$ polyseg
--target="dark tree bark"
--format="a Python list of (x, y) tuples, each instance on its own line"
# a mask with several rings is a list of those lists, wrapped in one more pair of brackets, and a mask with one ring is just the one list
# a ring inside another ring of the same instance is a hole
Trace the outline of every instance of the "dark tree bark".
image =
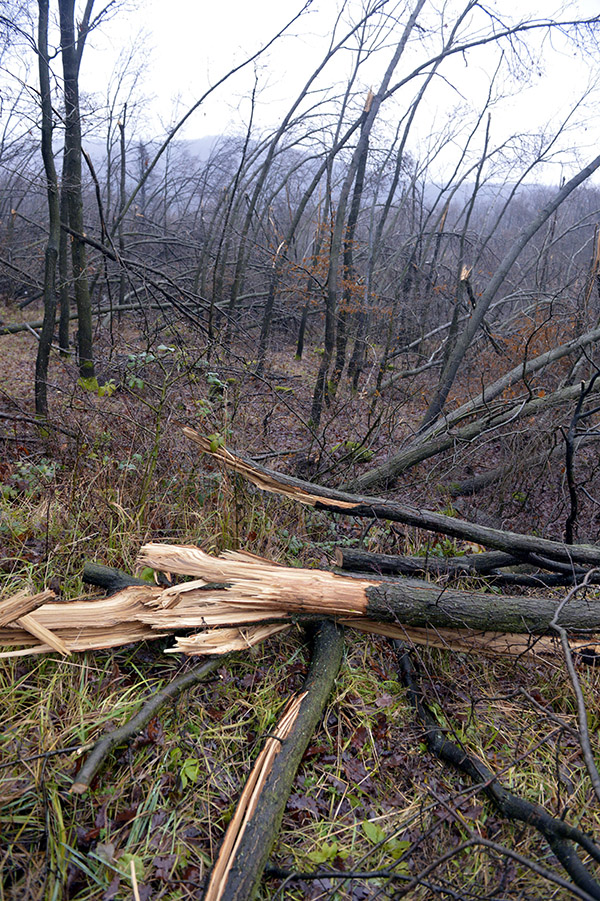
[[(344, 280), (343, 302), (345, 307), (340, 311), (338, 322), (336, 357), (331, 386), (331, 395), (335, 395), (345, 367), (346, 351), (348, 336), (348, 312), (352, 302), (352, 283), (354, 276), (354, 243), (364, 187), (365, 177), (369, 148), (369, 141), (368, 136), (362, 146), (361, 156), (358, 161), (353, 193), (344, 238), (343, 264)], [(368, 114), (372, 100), (372, 95), (370, 91), (365, 105), (364, 116)]]
[(58, 181), (54, 161), (52, 145), (52, 106), (48, 57), (48, 0), (38, 0), (38, 61), (42, 117), (41, 136), (41, 145), (46, 181), (49, 217), (49, 231), (45, 254), (44, 289), (44, 319), (38, 347), (35, 376), (35, 402), (36, 414), (41, 417), (45, 417), (48, 411), (47, 390), (47, 377), (50, 351), (53, 338), (56, 307), (56, 272), (59, 248), (60, 232), (60, 211)]
[(67, 192), (65, 186), (66, 181), (65, 174), (65, 157), (63, 154), (63, 163), (62, 184), (60, 198), (60, 218), (61, 228), (60, 232), (58, 269), (59, 273), (59, 296), (60, 310), (59, 333), (59, 346), (62, 355), (68, 355), (69, 349), (70, 295), (69, 272), (69, 236), (65, 226), (68, 226), (69, 221)]
[[(376, 621), (398, 623), (404, 626), (471, 629), (486, 632), (526, 633), (534, 635), (548, 633), (560, 601), (552, 598), (524, 597), (491, 594), (450, 589), (411, 579), (397, 579), (366, 588), (367, 603), (365, 616)], [(567, 630), (593, 631), (598, 629), (600, 618), (594, 604), (585, 598), (574, 598), (560, 613), (560, 625)]]
[(416, 574), (431, 573), (437, 575), (486, 575), (501, 567), (516, 565), (519, 561), (517, 557), (498, 551), (466, 555), (462, 557), (410, 557), (366, 552), (361, 550), (348, 548), (336, 548), (335, 553), (336, 565), (344, 570), (358, 572), (372, 572), (384, 574)]
[(304, 694), (298, 715), (289, 734), (282, 743), (251, 814), (232, 853), (233, 858), (226, 872), (225, 879), (219, 886), (210, 883), (203, 897), (223, 901), (246, 901), (255, 895), (271, 849), (275, 841), (296, 774), (307, 746), (320, 719), (334, 684), (341, 663), (344, 643), (342, 631), (330, 622), (324, 621), (314, 630), (313, 651), (309, 672), (302, 690)]
[(93, 378), (95, 374), (93, 347), (92, 313), (88, 279), (85, 242), (78, 236), (84, 233), (82, 177), (81, 129), (79, 95), (79, 72), (82, 53), (90, 18), (93, 0), (88, 0), (79, 32), (79, 41), (75, 34), (74, 10), (75, 0), (59, 0), (61, 47), (63, 63), (65, 118), (65, 162), (64, 171), (69, 223), (71, 233), (71, 249), (75, 299), (78, 312), (78, 340), (79, 370), (82, 378)]
[(340, 256), (342, 248), (348, 198), (375, 121), (386, 97), (393, 74), (398, 65), (410, 36), (416, 24), (424, 5), (424, 0), (418, 0), (409, 18), (379, 87), (361, 122), (361, 133), (340, 192), (331, 242), (329, 268), (327, 280), (327, 296), (325, 318), (324, 350), (314, 389), (311, 411), (311, 420), (314, 426), (318, 427), (321, 418), (324, 399), (327, 393), (327, 381), (335, 347), (336, 318), (340, 271)]

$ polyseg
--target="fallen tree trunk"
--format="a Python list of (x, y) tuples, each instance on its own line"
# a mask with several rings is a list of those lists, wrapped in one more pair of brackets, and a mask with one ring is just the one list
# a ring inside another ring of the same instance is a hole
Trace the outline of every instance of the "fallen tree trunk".
[(184, 427), (183, 433), (205, 453), (226, 467), (241, 474), (261, 489), (290, 498), (318, 509), (340, 514), (394, 521), (447, 535), (499, 550), (516, 557), (523, 562), (530, 562), (535, 555), (546, 558), (545, 567), (552, 568), (554, 560), (567, 565), (600, 566), (600, 547), (580, 544), (568, 545), (562, 542), (487, 527), (435, 512), (380, 498), (365, 497), (318, 485), (270, 470), (224, 448), (212, 450), (210, 441), (189, 427)]
[[(449, 421), (454, 424), (461, 418), (476, 410), (476, 408), (500, 395), (504, 390), (565, 356), (580, 352), (587, 346), (594, 343), (600, 339), (600, 328), (595, 328), (530, 360), (526, 360), (502, 376), (493, 383), (484, 389), (483, 393), (463, 405), (458, 409), (448, 414)], [(380, 393), (392, 385), (405, 374), (401, 372), (394, 374), (382, 383), (379, 389)], [(373, 388), (367, 391), (367, 396), (373, 396), (377, 389)], [(424, 337), (430, 337), (433, 332)], [(449, 327), (449, 324), (440, 328)], [(463, 321), (469, 318), (465, 316)], [(435, 429), (434, 425), (431, 430)]]
[[(154, 303), (145, 303), (140, 302), (121, 305), (117, 305), (92, 311), (92, 315), (99, 317), (119, 312), (133, 311), (136, 310), (161, 309), (159, 305)], [(43, 324), (43, 320), (37, 320), (31, 322), (0, 326), (0, 337), (41, 328)], [(79, 319), (79, 313), (73, 312), (68, 317), (69, 321), (73, 321)], [(59, 325), (60, 319), (58, 316), (55, 320), (55, 325)]]
[(291, 699), (273, 734), (267, 741), (253, 768), (228, 828), (204, 896), (204, 901), (242, 901), (254, 897), (272, 847), (275, 841), (298, 768), (313, 733), (322, 716), (341, 664), (344, 643), (342, 631), (325, 620), (316, 628), (313, 639), (313, 650), (309, 672), (302, 691)]
[[(211, 557), (195, 547), (149, 544), (141, 548), (139, 562), (155, 569), (200, 577), (197, 581), (178, 584), (164, 591), (157, 610), (141, 617), (148, 622), (151, 616), (155, 629), (172, 628), (179, 621), (180, 627), (229, 624), (235, 615), (237, 623), (300, 621), (309, 617), (334, 617), (346, 624), (362, 628), (365, 620), (392, 625), (535, 634), (547, 633), (561, 599), (510, 596), (440, 587), (428, 582), (411, 579), (378, 580), (336, 574), (325, 571), (281, 566), (246, 554), (227, 552), (219, 558)], [(558, 624), (569, 630), (591, 631), (600, 628), (600, 605), (578, 596), (561, 610)], [(225, 586), (214, 590), (209, 585), (218, 582)]]
[[(427, 574), (457, 578), (468, 576), (484, 576), (493, 578), (493, 584), (516, 585), (527, 587), (555, 587), (571, 585), (589, 572), (580, 567), (568, 567), (566, 572), (554, 572), (550, 573), (537, 571), (527, 572), (503, 572), (501, 567), (512, 566), (519, 563), (516, 557), (500, 552), (490, 552), (466, 555), (461, 557), (415, 557), (370, 553), (355, 549), (336, 548), (335, 553), (336, 565), (346, 571), (387, 575), (420, 575)], [(600, 573), (590, 575), (588, 584), (600, 584)]]
[(335, 548), (335, 565), (347, 571), (396, 575), (400, 574), (405, 575), (430, 573), (434, 575), (484, 575), (506, 566), (512, 566), (520, 562), (515, 556), (501, 552), (491, 552), (451, 557), (438, 557), (430, 556), (420, 557), (372, 553), (353, 548)]
[(418, 464), (451, 448), (456, 444), (461, 445), (469, 443), (481, 435), (523, 418), (536, 416), (551, 408), (576, 400), (581, 394), (581, 385), (577, 384), (562, 388), (550, 394), (507, 404), (497, 404), (494, 410), (452, 432), (447, 427), (442, 434), (418, 440), (377, 466), (357, 477), (346, 486), (349, 490), (358, 491), (367, 490), (392, 483), (397, 476)]
[[(156, 570), (193, 576), (194, 580), (164, 588), (148, 585), (126, 587), (105, 599), (43, 604), (26, 617), (22, 616), (0, 630), (0, 657), (55, 651), (66, 654), (76, 651), (119, 646), (134, 641), (176, 635), (176, 644), (166, 652), (206, 656), (244, 650), (283, 630), (328, 618), (362, 631), (455, 650), (519, 655), (532, 650), (536, 655), (555, 654), (556, 639), (545, 636), (561, 603), (561, 598), (504, 596), (446, 588), (414, 579), (369, 579), (317, 570), (286, 567), (243, 552), (226, 552), (220, 557), (212, 557), (194, 546), (151, 544), (143, 547), (138, 561)], [(600, 630), (600, 607), (579, 596), (562, 605), (557, 624), (565, 629), (588, 632)], [(572, 642), (575, 649), (588, 648), (594, 640)]]

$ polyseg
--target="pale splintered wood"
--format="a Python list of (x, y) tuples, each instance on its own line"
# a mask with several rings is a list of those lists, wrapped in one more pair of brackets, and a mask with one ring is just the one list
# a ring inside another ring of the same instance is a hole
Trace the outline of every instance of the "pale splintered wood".
[(8, 598), (0, 600), (0, 627), (8, 625), (16, 620), (20, 617), (32, 612), (55, 597), (55, 593), (50, 590), (46, 590), (39, 593), (32, 594), (24, 590)]
[(202, 655), (221, 655), (246, 650), (262, 642), (268, 638), (278, 633), (289, 629), (291, 624), (270, 624), (246, 628), (212, 629), (186, 637), (176, 637), (176, 647), (167, 649), (165, 653), (184, 653), (189, 656)]
[[(275, 472), (271, 478), (268, 473), (258, 471), (249, 463), (228, 451), (225, 447), (220, 447), (214, 450), (211, 447), (211, 441), (189, 427), (183, 427), (183, 433), (203, 451), (230, 469), (242, 475), (259, 488), (263, 490), (280, 494), (307, 505), (313, 506), (322, 499), (319, 495), (311, 492), (299, 486), (285, 484), (277, 480)], [(358, 505), (356, 501), (348, 501), (337, 498), (331, 502), (341, 509), (350, 510)]]
[[(57, 629), (52, 633), (65, 643), (71, 652), (79, 652), (117, 647), (145, 640), (156, 640), (171, 633), (155, 630), (145, 624), (134, 622), (127, 624), (120, 624), (118, 628), (88, 627), (82, 630), (73, 628)], [(16, 648), (12, 650), (0, 650), (0, 658), (7, 658), (52, 652), (53, 648), (37, 639), (29, 631), (16, 629), (8, 630), (1, 629), (0, 634), (0, 648)]]
[(275, 735), (268, 738), (258, 757), (247, 781), (225, 835), (204, 896), (204, 901), (220, 901), (226, 888), (227, 878), (247, 825), (250, 821), (255, 810), (262, 790), (276, 758), (282, 747), (282, 743), (289, 735), (298, 716), (302, 702), (308, 692), (304, 692), (289, 701), (277, 726)]
[[(92, 600), (82, 599), (59, 603), (46, 603), (35, 609), (34, 624), (23, 616), (24, 623), (15, 622), (0, 628), (0, 648), (16, 648), (0, 652), (1, 657), (20, 656), (24, 653), (15, 649), (22, 646), (29, 647), (28, 653), (47, 652), (51, 650), (82, 651), (114, 647), (147, 639), (157, 639), (164, 633), (139, 619), (139, 615), (147, 609), (146, 604), (160, 594), (162, 589), (151, 585), (128, 587), (109, 597)], [(55, 597), (51, 591), (48, 597)]]
[[(170, 606), (176, 597), (179, 606), (187, 595), (187, 603), (203, 604), (203, 598), (207, 607), (221, 599), (224, 604), (248, 606), (256, 610), (263, 609), (284, 614), (288, 611), (304, 614), (327, 615), (328, 611), (333, 615), (364, 615), (367, 607), (366, 588), (381, 584), (380, 580), (352, 578), (320, 570), (283, 567), (258, 558), (251, 558), (247, 555), (235, 554), (214, 558), (193, 546), (153, 544), (142, 546), (138, 559), (139, 564), (165, 571), (183, 573), (200, 577), (196, 582), (181, 584), (165, 590), (157, 602), (162, 606)], [(225, 586), (217, 592), (204, 587), (215, 582)]]
[[(488, 655), (517, 656), (527, 655), (545, 658), (555, 656), (558, 648), (557, 639), (550, 636), (530, 636), (526, 634), (493, 632), (479, 632), (465, 630), (407, 627), (397, 624), (379, 622), (363, 618), (354, 618), (349, 620), (339, 619), (340, 624), (352, 627), (360, 631), (406, 641), (407, 643), (467, 653), (483, 653)], [(580, 651), (596, 647), (595, 641), (570, 640), (572, 650)]]
[(26, 630), (43, 644), (49, 645), (52, 649), (65, 656), (70, 655), (70, 650), (68, 645), (63, 639), (41, 624), (36, 619), (32, 614), (28, 613), (20, 617), (16, 622), (16, 624)]
[[(247, 648), (289, 627), (294, 620), (306, 617), (330, 617), (361, 630), (418, 643), (474, 653), (547, 656), (554, 653), (553, 638), (510, 633), (437, 627), (375, 621), (380, 612), (383, 620), (391, 619), (390, 612), (401, 607), (385, 603), (385, 593), (394, 583), (311, 570), (286, 567), (245, 552), (229, 552), (214, 558), (195, 547), (154, 543), (142, 547), (140, 561), (161, 570), (195, 576), (193, 580), (166, 589), (152, 585), (128, 586), (108, 598), (57, 603), (48, 602), (36, 607), (34, 615), (22, 612), (32, 600), (19, 594), (11, 611), (21, 611), (21, 617), (0, 628), (0, 656), (18, 656), (55, 650), (63, 653), (112, 647), (167, 635), (186, 629), (207, 630), (190, 638), (179, 638), (171, 652), (212, 655)], [(398, 584), (404, 611), (423, 601), (419, 594), (433, 591), (433, 609), (449, 600), (449, 592), (437, 593), (433, 585), (402, 579)], [(589, 647), (590, 642), (574, 641), (573, 648)], [(380, 604), (367, 606), (373, 591)], [(511, 599), (512, 603), (527, 603), (529, 599)]]

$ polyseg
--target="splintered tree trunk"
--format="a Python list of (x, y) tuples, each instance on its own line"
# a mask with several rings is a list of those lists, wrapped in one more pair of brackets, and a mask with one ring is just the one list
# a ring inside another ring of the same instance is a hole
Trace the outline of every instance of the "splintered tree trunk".
[(600, 547), (581, 544), (570, 545), (536, 536), (494, 529), (448, 516), (444, 514), (381, 498), (361, 496), (322, 486), (276, 472), (222, 448), (213, 451), (209, 440), (189, 427), (183, 427), (184, 434), (206, 453), (227, 467), (243, 475), (259, 488), (294, 499), (300, 503), (333, 513), (399, 522), (469, 541), (513, 555), (524, 561), (539, 563), (543, 558), (545, 568), (577, 564), (596, 567), (600, 566)]
[[(224, 840), (206, 891), (203, 897), (205, 901), (244, 901), (255, 896), (268, 856), (277, 836), (285, 808), (301, 760), (316, 727), (322, 716), (341, 664), (343, 648), (343, 633), (332, 623), (324, 621), (315, 632), (310, 670), (302, 690), (288, 705), (284, 717), (274, 729), (274, 734), (261, 754), (249, 778)], [(280, 736), (282, 725), (286, 734)]]
[[(483, 592), (453, 589), (419, 580), (354, 577), (316, 570), (283, 567), (245, 553), (228, 553), (215, 559), (193, 546), (150, 544), (142, 547), (138, 563), (166, 572), (190, 575), (199, 580), (165, 589), (160, 602), (165, 608), (152, 614), (152, 627), (161, 629), (190, 628), (198, 625), (223, 627), (235, 620), (235, 624), (297, 622), (316, 617), (336, 618), (344, 624), (368, 631), (373, 623), (403, 627), (428, 627), (444, 629), (469, 629), (485, 632), (543, 634), (549, 631), (560, 602), (557, 598), (498, 595)], [(600, 626), (600, 608), (579, 595), (561, 609), (558, 624), (566, 629), (593, 631)], [(181, 646), (187, 646), (187, 639), (178, 639)], [(381, 634), (393, 634), (383, 629)]]

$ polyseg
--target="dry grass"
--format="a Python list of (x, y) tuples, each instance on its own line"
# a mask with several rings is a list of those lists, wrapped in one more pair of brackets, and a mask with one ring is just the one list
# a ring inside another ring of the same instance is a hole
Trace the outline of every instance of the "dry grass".
[[(165, 641), (79, 655), (0, 660), (0, 695), (5, 726), (0, 736), (0, 901), (97, 901), (132, 898), (132, 863), (141, 899), (197, 898), (249, 772), (292, 693), (301, 688), (308, 658), (301, 635), (294, 629), (226, 659), (214, 680), (197, 687), (163, 710), (134, 745), (114, 753), (85, 797), (68, 793), (81, 753), (105, 730), (126, 722), (147, 695), (192, 663), (165, 651)], [(179, 419), (210, 435), (226, 436), (251, 454), (305, 446), (300, 428), (266, 387), (239, 373), (229, 401), (210, 400), (204, 369), (177, 369), (169, 358), (145, 368), (145, 388), (104, 398), (81, 396), (56, 362), (54, 407), (76, 435), (47, 438), (20, 424), (5, 442), (0, 505), (1, 597), (48, 588), (69, 599), (90, 591), (81, 584), (82, 563), (89, 558), (133, 572), (138, 548), (147, 541), (195, 542), (210, 553), (243, 547), (282, 563), (325, 567), (335, 543), (358, 540), (364, 527), (258, 493), (235, 477), (207, 467), (179, 436)], [(505, 824), (473, 788), (427, 753), (385, 639), (352, 633), (334, 697), (302, 763), (272, 860), (278, 866), (296, 871), (381, 871), (393, 867), (400, 877), (410, 878), (476, 833), (553, 868), (553, 858), (544, 842), (525, 826)], [(483, 758), (514, 790), (594, 834), (600, 834), (600, 819), (574, 735), (575, 704), (560, 661), (490, 658), (436, 648), (416, 648), (427, 695), (452, 738)], [(569, 898), (509, 858), (473, 846), (448, 858), (428, 879), (449, 885), (458, 897)], [(303, 881), (282, 886), (279, 878), (265, 881), (262, 898), (392, 898), (399, 888), (382, 875), (372, 879)], [(405, 549), (420, 536), (378, 523), (363, 538), (371, 550)], [(598, 670), (580, 665), (595, 752), (600, 718)], [(279, 383), (293, 386), (301, 410), (300, 364), (289, 362), (289, 383), (282, 377), (283, 357), (276, 362)], [(431, 899), (433, 889), (421, 886), (409, 897)], [(346, 410), (351, 429), (355, 410), (348, 398)], [(270, 413), (264, 435), (255, 427)], [(20, 335), (18, 354), (30, 345)]]

